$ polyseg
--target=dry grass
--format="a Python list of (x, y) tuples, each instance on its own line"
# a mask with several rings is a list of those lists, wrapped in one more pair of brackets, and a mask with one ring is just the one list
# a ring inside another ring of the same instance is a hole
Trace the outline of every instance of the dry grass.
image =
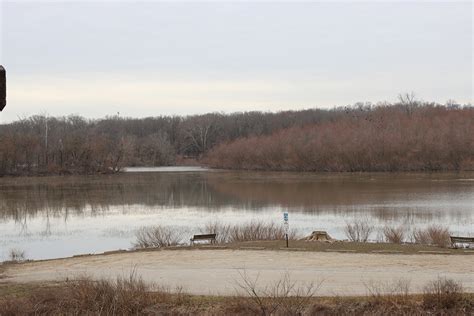
[(423, 305), (428, 308), (450, 309), (462, 303), (463, 299), (463, 289), (462, 284), (451, 279), (439, 278), (436, 280), (428, 283), (424, 288), (423, 301)]
[(137, 230), (135, 234), (136, 236), (136, 240), (134, 244), (135, 248), (147, 248), (154, 247), (158, 248), (178, 245), (182, 243), (184, 238), (184, 232), (178, 229), (170, 227), (162, 226), (152, 226), (148, 227), (143, 227)]
[(95, 280), (87, 277), (65, 282), (59, 285), (45, 286), (32, 290), (23, 295), (17, 294), (0, 298), (0, 315), (4, 316), (11, 315), (132, 315), (155, 314), (150, 310), (157, 308), (163, 313), (171, 307), (176, 307), (186, 303), (189, 296), (180, 292), (173, 294), (166, 288), (158, 288), (148, 284), (136, 274), (135, 269), (126, 277), (120, 277), (114, 280), (105, 279)]
[(409, 295), (409, 280), (398, 280), (385, 284), (369, 284), (367, 297), (340, 297), (324, 298), (315, 296), (321, 283), (315, 285), (311, 283), (301, 287), (296, 286), (287, 273), (271, 287), (261, 289), (258, 285), (258, 278), (249, 278), (244, 272), (236, 287), (244, 291), (247, 296), (226, 297), (192, 296), (180, 292), (173, 294), (168, 290), (150, 286), (133, 272), (128, 277), (111, 280), (94, 280), (87, 278), (49, 285), (0, 284), (0, 316), (19, 315), (286, 315), (453, 315), (471, 315), (474, 311), (474, 295), (463, 294), (460, 284), (451, 280), (439, 279), (426, 285), (424, 295)]
[(236, 283), (238, 294), (242, 293), (246, 294), (236, 302), (241, 306), (245, 306), (251, 314), (270, 315), (302, 315), (306, 310), (309, 304), (317, 291), (321, 286), (323, 282), (314, 283), (310, 282), (304, 286), (296, 286), (296, 283), (291, 280), (290, 274), (286, 272), (279, 281), (278, 279), (273, 286), (262, 288), (258, 286), (259, 275), (252, 279), (245, 271), (239, 271), (241, 280), (237, 280)]
[(389, 282), (372, 282), (374, 281), (365, 282), (364, 284), (366, 288), (368, 297), (374, 300), (380, 300), (390, 299), (388, 300), (399, 299), (404, 300), (410, 296), (410, 286), (411, 282), (410, 279), (400, 278), (401, 279), (396, 279)]
[[(283, 225), (278, 225), (272, 222), (252, 221), (244, 224), (236, 225), (225, 224), (216, 221), (207, 223), (204, 227), (200, 229), (200, 233), (204, 234), (215, 233), (217, 242), (220, 243), (229, 243), (251, 241), (260, 241), (285, 240), (285, 230)], [(137, 240), (133, 243), (135, 248), (157, 248), (182, 245), (189, 240), (186, 234), (190, 237), (192, 234), (174, 227), (160, 226), (150, 226), (148, 227), (143, 227), (136, 231), (135, 235)], [(288, 232), (289, 239), (293, 240), (297, 239), (297, 231), (293, 229)]]
[(450, 235), (448, 228), (443, 226), (437, 225), (433, 225), (425, 229), (414, 230), (412, 237), (414, 242), (420, 244), (433, 245), (444, 248), (451, 246)]
[(350, 241), (357, 242), (365, 242), (369, 239), (370, 235), (374, 230), (374, 226), (369, 224), (368, 220), (356, 220), (355, 222), (351, 223), (347, 223), (345, 229), (345, 233), (347, 237)]
[[(356, 253), (391, 252), (396, 253), (414, 254), (422, 256), (424, 255), (422, 251), (434, 251), (439, 250), (457, 256), (468, 256), (472, 254), (463, 252), (463, 249), (459, 249), (449, 248), (445, 249), (434, 247), (434, 246), (411, 243), (398, 244), (375, 242), (343, 242), (345, 241), (331, 243), (325, 242), (310, 242), (303, 240), (291, 240), (289, 244), (289, 248), (296, 248), (308, 251), (330, 251), (335, 250), (350, 251)], [(284, 240), (273, 240), (268, 241), (254, 241), (240, 242), (225, 244), (226, 247), (230, 249), (238, 249), (252, 247), (256, 247), (268, 250), (279, 250), (286, 247), (286, 244)]]
[(210, 222), (206, 223), (204, 227), (200, 229), (200, 233), (205, 234), (216, 234), (216, 242), (219, 243), (226, 243), (230, 240), (230, 236), (231, 226), (228, 224), (223, 224), (222, 222), (216, 221), (212, 221), (214, 222)]
[(431, 244), (431, 240), (426, 230), (419, 229), (415, 229), (412, 234), (412, 239), (414, 243), (420, 244), (427, 245)]
[[(209, 222), (199, 230), (199, 233), (206, 234), (215, 233), (217, 242), (229, 244), (233, 243), (257, 241), (276, 241), (285, 239), (285, 231), (284, 226), (273, 222), (253, 221), (247, 223), (235, 225), (227, 224), (217, 221)], [(135, 248), (157, 248), (181, 245), (185, 244), (192, 233), (184, 231), (174, 227), (160, 226), (150, 226), (148, 227), (143, 227), (136, 231), (136, 240), (134, 244)], [(445, 248), (451, 246), (449, 230), (446, 227), (433, 225), (425, 229), (414, 230), (411, 236), (411, 241), (417, 244), (435, 246)], [(366, 243), (374, 230), (374, 226), (365, 220), (358, 220), (352, 223), (347, 223), (345, 227), (345, 233), (350, 242)], [(395, 227), (386, 226), (381, 232), (379, 239), (392, 244), (401, 244), (406, 242), (409, 235), (407, 231), (403, 226)], [(12, 250), (10, 257), (15, 259), (10, 261), (20, 261), (24, 253)], [(300, 236), (298, 231), (294, 229), (290, 229), (289, 234), (289, 239), (293, 241), (297, 240)]]
[[(247, 223), (238, 225), (231, 225), (218, 222), (210, 222), (206, 224), (204, 228), (201, 229), (201, 233), (213, 233), (217, 234), (216, 238), (218, 243), (228, 243), (250, 241), (281, 240), (285, 239), (285, 230), (283, 225), (279, 225), (272, 222), (252, 221)], [(297, 231), (293, 229), (289, 231), (288, 235), (289, 239), (297, 239)]]
[(105, 280), (94, 281), (88, 278), (67, 282), (63, 287), (53, 287), (32, 292), (29, 296), (20, 298), (5, 300), (7, 299), (0, 300), (0, 315), (28, 315), (93, 314), (113, 315), (118, 314), (124, 315), (129, 314), (138, 314), (147, 306), (153, 303), (155, 299), (144, 282), (132, 273), (129, 278), (119, 278), (115, 281)]
[(26, 260), (26, 252), (23, 250), (15, 248), (11, 248), (8, 253), (8, 257), (10, 262), (21, 262)]
[(391, 227), (387, 226), (383, 229), (383, 233), (384, 239), (385, 241), (391, 243), (400, 244), (404, 242), (406, 238), (406, 230), (405, 228), (401, 226), (397, 227)]

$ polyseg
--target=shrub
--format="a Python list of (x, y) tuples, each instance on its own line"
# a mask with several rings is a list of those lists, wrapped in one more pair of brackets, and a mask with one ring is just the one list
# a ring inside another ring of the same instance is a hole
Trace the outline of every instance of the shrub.
[(413, 240), (417, 243), (423, 244), (432, 245), (445, 248), (451, 245), (450, 234), (448, 228), (438, 225), (433, 225), (423, 230), (415, 230), (413, 233)]
[(441, 226), (432, 226), (428, 228), (428, 236), (429, 234), (431, 240), (431, 244), (436, 245), (436, 246), (445, 248), (451, 245), (450, 238), (450, 234), (448, 228)]
[(458, 305), (458, 303), (462, 301), (462, 296), (463, 290), (462, 285), (454, 280), (450, 279), (442, 278), (438, 278), (437, 280), (429, 282), (424, 288), (423, 301), (423, 305), (428, 308), (440, 308), (449, 309), (454, 307)]
[(149, 227), (143, 227), (137, 230), (135, 234), (136, 236), (136, 241), (134, 245), (137, 248), (163, 247), (179, 245), (183, 240), (183, 236), (184, 232), (178, 229), (170, 227), (160, 226), (153, 226)]
[(401, 226), (399, 227), (390, 227), (386, 226), (383, 230), (383, 232), (384, 238), (386, 242), (400, 244), (404, 242), (406, 237), (406, 232), (405, 228)]
[(411, 282), (409, 279), (401, 278), (386, 282), (378, 282), (370, 281), (364, 284), (367, 290), (368, 296), (369, 301), (376, 304), (385, 305), (408, 305), (410, 301), (410, 290)]
[(413, 241), (418, 244), (423, 244), (427, 245), (431, 244), (431, 240), (429, 235), (426, 229), (425, 230), (419, 229), (415, 229), (413, 232), (412, 237)]
[(349, 240), (355, 242), (366, 242), (374, 229), (374, 227), (367, 222), (369, 221), (356, 220), (353, 224), (347, 223), (345, 229), (345, 233)]
[(145, 314), (150, 307), (158, 305), (165, 306), (160, 309), (166, 314), (166, 306), (178, 306), (181, 302), (182, 294), (174, 295), (163, 289), (154, 289), (146, 283), (132, 271), (128, 277), (120, 277), (114, 280), (103, 279), (99, 280), (93, 280), (87, 277), (66, 282), (61, 286), (42, 287), (24, 297), (18, 297), (12, 296), (7, 299), (0, 297), (0, 315), (140, 315)]
[(105, 280), (94, 281), (86, 278), (81, 280), (73, 281), (68, 288), (69, 303), (73, 309), (79, 312), (88, 311), (98, 311), (103, 310), (103, 314), (136, 314), (140, 312), (143, 307), (152, 304), (152, 297), (150, 294), (150, 290), (143, 280), (132, 273), (129, 278), (117, 278), (115, 281)]
[(323, 282), (313, 283), (309, 283), (300, 286), (291, 280), (290, 274), (287, 272), (271, 286), (261, 288), (258, 284), (259, 275), (254, 279), (249, 276), (245, 271), (239, 271), (241, 280), (236, 281), (236, 287), (238, 294), (242, 294), (246, 295), (238, 301), (238, 308), (234, 307), (234, 310), (244, 311), (248, 314), (273, 315), (302, 315), (308, 307), (312, 299), (321, 286)]
[(26, 252), (23, 250), (15, 248), (11, 248), (13, 249), (10, 249), (8, 254), (10, 262), (18, 262), (25, 261), (26, 259)]
[[(201, 231), (201, 233), (216, 233), (217, 242), (222, 243), (250, 241), (265, 240), (280, 240), (285, 239), (285, 229), (283, 225), (279, 225), (272, 222), (252, 221), (247, 223), (236, 225), (223, 224), (218, 222), (209, 222)], [(297, 231), (293, 229), (288, 232), (289, 239), (296, 239)]]
[[(268, 223), (260, 222), (251, 222), (249, 223), (232, 227), (230, 231), (230, 242), (254, 241), (259, 240), (280, 240), (285, 239), (286, 232), (284, 226), (276, 224), (272, 222)], [(288, 239), (294, 239), (297, 231), (293, 230), (288, 233)]]
[(203, 234), (216, 234), (216, 242), (219, 243), (225, 243), (229, 241), (230, 239), (230, 234), (231, 226), (228, 224), (224, 224), (220, 222), (216, 221), (212, 221), (214, 222), (209, 222), (199, 231)]

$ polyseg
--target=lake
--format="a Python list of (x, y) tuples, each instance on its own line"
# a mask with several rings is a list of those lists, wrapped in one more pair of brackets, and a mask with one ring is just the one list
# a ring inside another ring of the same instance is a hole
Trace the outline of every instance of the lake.
[(210, 221), (219, 221), (225, 223), (243, 223), (260, 220), (282, 223), (284, 211), (288, 211), (290, 227), (295, 228), (306, 234), (314, 230), (324, 230), (337, 239), (345, 239), (344, 225), (359, 219), (367, 220), (377, 228), (370, 238), (375, 239), (385, 225), (397, 226), (404, 225), (407, 229), (420, 228), (435, 224), (445, 225), (455, 234), (472, 236), (474, 232), (474, 173), (437, 173), (433, 174), (413, 173), (398, 174), (382, 173), (305, 173), (224, 171), (190, 167), (173, 167), (168, 168), (129, 168), (123, 173), (111, 175), (83, 176), (63, 176), (16, 178), (0, 178), (0, 261), (6, 260), (10, 249), (24, 249), (27, 258), (34, 259), (54, 258), (119, 249), (131, 248), (135, 238), (134, 233), (140, 227), (152, 225), (167, 225), (188, 231), (189, 237)]

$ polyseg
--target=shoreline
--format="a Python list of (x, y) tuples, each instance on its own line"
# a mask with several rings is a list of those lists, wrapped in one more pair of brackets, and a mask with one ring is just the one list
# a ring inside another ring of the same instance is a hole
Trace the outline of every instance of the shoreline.
[(252, 241), (218, 244), (214, 245), (206, 244), (197, 244), (193, 246), (187, 245), (160, 247), (121, 249), (108, 250), (100, 253), (82, 253), (64, 257), (40, 259), (28, 259), (21, 261), (6, 261), (0, 262), (0, 266), (20, 265), (22, 264), (50, 262), (77, 258), (98, 257), (120, 254), (126, 254), (169, 251), (199, 251), (212, 250), (219, 251), (223, 250), (242, 251), (263, 251), (286, 252), (321, 253), (367, 254), (380, 255), (434, 255), (465, 256), (474, 255), (474, 248), (442, 248), (435, 246), (410, 243), (397, 244), (393, 243), (377, 242), (361, 242), (339, 241), (330, 243), (321, 241), (290, 240), (290, 247), (286, 248), (285, 241), (279, 240), (274, 241)]
[[(194, 166), (184, 165), (175, 165), (171, 166), (151, 166), (129, 167), (123, 167), (120, 171), (114, 172), (104, 172), (90, 173), (71, 172), (49, 173), (11, 174), (0, 175), (0, 180), (5, 179), (51, 178), (56, 177), (62, 178), (73, 177), (114, 176), (118, 175), (144, 173), (161, 173), (200, 172), (219, 172), (242, 173), (284, 174), (305, 175), (368, 175), (372, 174), (379, 175), (430, 175), (457, 174), (474, 174), (474, 169), (456, 170), (408, 170), (386, 171), (379, 171), (375, 170), (371, 171), (315, 171), (293, 170), (276, 170), (254, 169), (231, 169), (213, 168), (206, 165), (198, 165)], [(145, 171), (126, 170), (127, 168), (150, 169)], [(165, 168), (176, 169), (171, 171), (164, 170)], [(184, 170), (179, 170), (181, 168)]]

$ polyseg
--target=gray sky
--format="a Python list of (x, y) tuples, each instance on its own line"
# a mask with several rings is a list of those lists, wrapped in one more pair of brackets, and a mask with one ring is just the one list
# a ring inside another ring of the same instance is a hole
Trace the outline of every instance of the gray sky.
[(53, 115), (79, 114), (88, 117), (100, 117), (117, 114), (135, 117), (175, 114), (190, 114), (214, 111), (228, 112), (254, 110), (270, 111), (351, 104), (360, 101), (394, 101), (399, 92), (414, 91), (420, 99), (441, 102), (452, 99), (462, 103), (472, 102), (472, 59), (473, 47), (472, 2), (374, 2), (233, 2), (203, 2), (199, 3), (146, 1), (141, 3), (108, 1), (51, 1), (47, 2), (1, 1), (1, 48), (0, 61), (8, 71), (8, 105), (0, 116), (0, 122), (8, 122), (20, 116), (42, 113)]

